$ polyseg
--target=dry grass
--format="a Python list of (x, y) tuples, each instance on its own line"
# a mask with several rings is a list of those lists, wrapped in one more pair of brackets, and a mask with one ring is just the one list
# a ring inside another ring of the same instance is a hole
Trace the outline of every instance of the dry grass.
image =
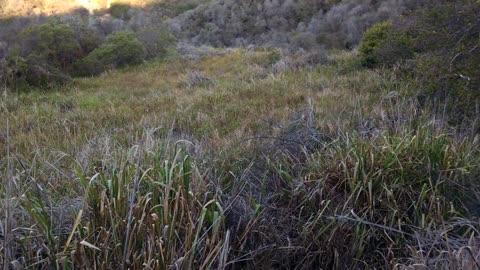
[[(48, 92), (5, 93), (0, 101), (0, 126), (11, 123), (11, 140), (0, 132), (0, 150), (3, 154), (10, 145), (11, 172), (14, 183), (11, 202), (17, 224), (12, 245), (17, 248), (12, 267), (40, 268), (131, 269), (314, 269), (319, 268), (454, 269), (478, 266), (479, 242), (478, 205), (479, 147), (474, 137), (454, 130), (404, 95), (415, 87), (408, 81), (399, 81), (389, 70), (368, 70), (355, 67), (352, 53), (334, 52), (326, 66), (272, 73), (276, 53), (268, 50), (249, 51), (233, 50), (193, 60), (177, 58), (104, 74), (100, 77), (75, 80), (69, 87)], [(192, 69), (216, 83), (185, 84)], [(9, 158), (0, 159), (0, 170), (7, 176)], [(1, 186), (0, 193), (3, 200), (9, 193)]]
[[(182, 61), (150, 64), (127, 71), (114, 71), (96, 78), (76, 80), (72, 86), (56, 91), (12, 94), (7, 92), (1, 99), (3, 117), (0, 121), (0, 125), (5, 126), (7, 118), (11, 119), (13, 148), (22, 156), (30, 160), (37, 155), (44, 156), (47, 149), (63, 152), (70, 163), (89, 141), (96, 140), (99, 134), (109, 134), (126, 147), (132, 144), (132, 134), (139, 131), (139, 122), (153, 128), (160, 128), (159, 133), (166, 134), (174, 122), (176, 131), (187, 133), (198, 139), (209, 140), (221, 150), (229, 143), (252, 136), (267, 125), (268, 120), (282, 121), (304, 106), (307, 97), (311, 97), (321, 121), (344, 125), (338, 122), (350, 121), (352, 112), (362, 114), (354, 111), (359, 103), (370, 101), (377, 91), (383, 91), (377, 81), (386, 81), (383, 75), (370, 71), (364, 71), (358, 74), (338, 75), (329, 67), (312, 71), (271, 75), (268, 67), (262, 67), (269, 57), (269, 52), (245, 52), (238, 50), (227, 55), (211, 57), (198, 62)], [(217, 83), (191, 88), (185, 87), (184, 80), (189, 71), (198, 70)], [(0, 141), (0, 151), (5, 152), (5, 139)], [(362, 96), (353, 94), (362, 91)]]

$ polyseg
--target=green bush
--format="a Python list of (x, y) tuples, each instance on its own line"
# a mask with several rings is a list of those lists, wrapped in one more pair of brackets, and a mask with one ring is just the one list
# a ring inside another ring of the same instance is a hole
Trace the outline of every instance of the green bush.
[(445, 101), (453, 122), (459, 122), (465, 116), (474, 118), (478, 116), (477, 107), (480, 101), (480, 94), (478, 90), (480, 85), (480, 46), (479, 37), (480, 19), (478, 15), (480, 11), (480, 2), (472, 0), (466, 0), (454, 3), (443, 1), (439, 4), (433, 5), (427, 10), (420, 11), (413, 16), (414, 25), (415, 29), (409, 28), (409, 24), (405, 23), (404, 31), (408, 31), (416, 35), (415, 49), (419, 51), (417, 59), (416, 73), (420, 82), (424, 86), (426, 95), (433, 97), (437, 104), (443, 105)]
[(122, 3), (112, 3), (109, 9), (109, 12), (113, 17), (124, 20), (129, 20), (130, 18), (128, 12), (130, 9), (130, 5)]
[(100, 38), (95, 32), (95, 31), (86, 27), (79, 27), (79, 28), (75, 30), (76, 34), (76, 37), (80, 46), (80, 52), (78, 56), (82, 58), (86, 56), (90, 53), (95, 49), (98, 48), (101, 43), (101, 39)]
[(281, 51), (275, 48), (271, 47), (260, 47), (256, 48), (256, 51), (261, 52), (265, 52), (259, 60), (258, 64), (264, 67), (270, 68), (282, 59), (282, 55)]
[(18, 90), (23, 90), (28, 88), (31, 86), (48, 88), (68, 82), (71, 78), (69, 76), (61, 71), (57, 68), (44, 62), (44, 58), (34, 55), (30, 55), (26, 58), (22, 57), (18, 48), (16, 48), (10, 51), (10, 52), (2, 63), (3, 67), (0, 71), (0, 80), (13, 89)]
[(27, 67), (25, 79), (26, 83), (30, 86), (34, 86), (44, 88), (51, 88), (68, 82), (72, 79), (68, 74), (56, 67), (45, 63), (40, 59), (36, 59), (33, 57), (27, 58)]
[(145, 53), (142, 44), (138, 41), (133, 32), (129, 31), (121, 31), (108, 36), (105, 42), (93, 51), (79, 63), (78, 70), (79, 75), (97, 74), (109, 68), (124, 67), (122, 66), (137, 64), (141, 63), (145, 57)]
[(75, 54), (79, 51), (80, 46), (76, 39), (74, 31), (72, 27), (66, 24), (51, 22), (38, 25), (33, 25), (21, 32), (22, 56), (28, 58), (32, 56), (43, 61), (44, 63), (67, 70), (71, 67), (78, 56)]
[(16, 42), (17, 49), (10, 49), (2, 62), (2, 67), (0, 77), (1, 81), (13, 89), (19, 89), (26, 88), (30, 86), (46, 87), (50, 87), (70, 81), (70, 75), (79, 73), (75, 68), (77, 63), (100, 45), (100, 39), (94, 31), (83, 25), (71, 25), (61, 22), (55, 17), (49, 17), (47, 22), (42, 24), (33, 24), (21, 31)]
[(388, 39), (391, 35), (393, 29), (393, 25), (391, 21), (383, 21), (385, 22), (378, 23), (373, 26), (366, 31), (361, 41), (359, 48), (360, 57), (361, 57), (363, 65), (371, 67), (376, 65), (381, 62), (377, 53), (380, 47), (381, 48), (387, 43)]
[(406, 59), (413, 58), (414, 56), (414, 50), (412, 46), (412, 40), (411, 36), (396, 29), (392, 21), (386, 21), (376, 24), (366, 31), (360, 44), (359, 51), (362, 64), (367, 67), (386, 66), (392, 66)]
[(168, 31), (165, 26), (160, 26), (156, 27), (154, 26), (152, 27), (147, 27), (140, 29), (136, 33), (136, 37), (142, 44), (145, 50), (145, 58), (149, 58), (160, 57), (164, 56), (167, 52), (168, 47), (172, 45), (175, 39)]
[(26, 84), (26, 78), (28, 67), (28, 63), (24, 58), (20, 56), (20, 52), (18, 47), (12, 49), (2, 62), (2, 68), (0, 71), (0, 77), (2, 77), (2, 82), (11, 87), (16, 89)]
[[(450, 122), (462, 122), (463, 117), (477, 117), (477, 107), (480, 101), (480, 95), (478, 89), (480, 85), (480, 47), (478, 30), (480, 26), (480, 2), (473, 0), (451, 1), (444, 0), (436, 1), (431, 0), (427, 3), (426, 7), (410, 13), (395, 22), (385, 22), (376, 25), (366, 32), (359, 49), (362, 63), (366, 67), (387, 66), (400, 62), (402, 73), (415, 78), (420, 87), (418, 94), (422, 99), (427, 98), (428, 103), (448, 111)], [(414, 61), (403, 61), (410, 59)]]

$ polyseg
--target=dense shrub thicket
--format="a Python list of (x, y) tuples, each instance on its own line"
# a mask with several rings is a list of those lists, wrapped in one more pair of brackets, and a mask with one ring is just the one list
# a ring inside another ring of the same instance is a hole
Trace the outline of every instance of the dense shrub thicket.
[(357, 45), (365, 29), (377, 22), (395, 17), (421, 4), (424, 1), (401, 0), (397, 1), (343, 0), (330, 1), (306, 0), (299, 1), (293, 0), (258, 0), (250, 1), (216, 0), (181, 15), (170, 22), (171, 29), (179, 35), (198, 44), (210, 44), (216, 46), (240, 46), (254, 44), (278, 46), (295, 49), (301, 48), (307, 50), (323, 46), (330, 48), (350, 48)]
[[(67, 14), (50, 16), (43, 15), (5, 19), (0, 21), (0, 64), (2, 81), (19, 86), (18, 80), (39, 85), (34, 79), (28, 79), (29, 74), (35, 73), (45, 78), (51, 77), (52, 70), (63, 75), (62, 79), (74, 75), (96, 74), (109, 66), (122, 66), (104, 59), (112, 59), (111, 56), (93, 60), (102, 51), (106, 51), (107, 45), (101, 45), (109, 35), (121, 31), (134, 31), (136, 38), (142, 45), (144, 58), (149, 58), (164, 55), (168, 46), (172, 41), (172, 34), (183, 41), (197, 45), (230, 46), (264, 45), (284, 48), (288, 51), (308, 50), (317, 51), (323, 47), (332, 48), (351, 48), (357, 45), (365, 29), (376, 22), (396, 17), (400, 14), (417, 6), (423, 1), (405, 0), (374, 1), (368, 0), (262, 0), (244, 1), (222, 0), (188, 0), (154, 2), (146, 8), (131, 8), (126, 1), (112, 4), (108, 9), (100, 9), (92, 13), (84, 8), (79, 8)], [(18, 71), (19, 66), (9, 66), (12, 61), (7, 59), (16, 46), (20, 49), (13, 62), (23, 62), (30, 70), (35, 64), (35, 72)], [(36, 9), (46, 8), (41, 5), (36, 5)], [(131, 53), (138, 55), (139, 49)], [(95, 51), (92, 56), (86, 57)]]
[(76, 38), (72, 27), (66, 24), (48, 23), (39, 25), (33, 25), (21, 32), (21, 44), (22, 55), (29, 57), (36, 57), (42, 60), (48, 61), (51, 64), (65, 68), (71, 65), (76, 57), (77, 52), (81, 49), (78, 41)]
[(16, 89), (31, 86), (47, 87), (68, 81), (71, 76), (98, 74), (109, 67), (120, 67), (129, 64), (138, 64), (145, 59), (163, 56), (174, 40), (163, 24), (156, 24), (155, 27), (138, 26), (135, 33), (129, 27), (115, 25), (116, 19), (100, 20), (91, 22), (89, 17), (81, 17), (85, 15), (80, 13), (69, 17), (40, 17), (33, 21), (17, 19), (0, 22), (7, 31), (0, 31), (0, 59), (0, 82)]
[[(66, 81), (72, 76), (96, 74), (107, 68), (125, 65), (118, 55), (126, 52), (124, 47), (116, 46), (124, 51), (119, 51), (116, 57), (106, 51), (113, 46), (111, 41), (107, 44), (102, 44), (108, 41), (110, 36), (118, 32), (127, 31), (135, 33), (131, 44), (136, 43), (136, 46), (127, 46), (126, 49), (133, 49), (125, 59), (130, 59), (132, 55), (136, 55), (135, 60), (126, 62), (130, 64), (139, 63), (138, 59), (147, 59), (164, 56), (175, 39), (169, 32), (165, 23), (166, 19), (193, 8), (209, 0), (183, 0), (175, 1), (169, 0), (158, 3), (152, 1), (151, 5), (144, 7), (130, 7), (128, 3), (144, 4), (151, 1), (115, 1), (107, 8), (107, 1), (101, 0), (88, 1), (92, 6), (101, 8), (92, 12), (85, 8), (70, 9), (75, 6), (76, 1), (64, 1), (64, 4), (51, 2), (45, 6), (46, 1), (22, 1), (18, 2), (6, 0), (6, 5), (0, 5), (0, 84), (16, 89), (31, 86), (51, 86)], [(8, 17), (7, 15), (22, 15), (22, 17)], [(102, 53), (101, 59), (92, 59)], [(137, 40), (143, 49), (139, 50)], [(94, 55), (87, 57), (95, 50)]]
[(419, 94), (423, 97), (430, 97), (435, 102), (441, 105), (446, 104), (446, 108), (455, 120), (457, 115), (475, 117), (478, 113), (478, 104), (480, 97), (478, 90), (480, 83), (480, 31), (480, 16), (480, 2), (472, 0), (463, 0), (461, 1), (431, 1), (426, 8), (411, 13), (393, 22), (386, 22), (376, 25), (367, 31), (360, 46), (360, 53), (364, 65), (372, 67), (379, 66), (391, 66), (397, 64), (409, 76), (413, 75), (421, 85)]

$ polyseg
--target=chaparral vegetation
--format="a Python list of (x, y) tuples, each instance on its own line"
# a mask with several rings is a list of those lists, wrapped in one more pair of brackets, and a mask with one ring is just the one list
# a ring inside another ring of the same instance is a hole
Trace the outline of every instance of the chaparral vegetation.
[(258, 0), (244, 1), (222, 0), (124, 0), (100, 1), (0, 0), (0, 259), (1, 269), (480, 269), (480, 2), (476, 0)]

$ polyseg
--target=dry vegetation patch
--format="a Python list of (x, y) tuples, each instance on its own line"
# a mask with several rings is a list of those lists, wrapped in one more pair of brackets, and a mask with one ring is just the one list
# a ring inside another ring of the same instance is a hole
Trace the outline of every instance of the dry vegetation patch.
[[(417, 265), (445, 268), (475, 264), (478, 256), (478, 222), (472, 217), (476, 215), (480, 155), (477, 142), (463, 131), (450, 131), (443, 122), (404, 95), (414, 86), (387, 70), (356, 68), (352, 53), (332, 52), (328, 64), (272, 72), (272, 66), (283, 58), (275, 51), (238, 49), (193, 59), (171, 59), (108, 72), (94, 78), (74, 79), (72, 84), (57, 91), (5, 93), (0, 100), (0, 126), (10, 122), (9, 139), (0, 133), (0, 152), (10, 146), (11, 154), (0, 159), (0, 169), (14, 184), (12, 205), (22, 210), (15, 213), (18, 226), (12, 234), (16, 241), (1, 246), (14, 251), (14, 265), (50, 267), (121, 268), (185, 269), (288, 268), (399, 268)], [(185, 82), (192, 70), (216, 83), (198, 83), (197, 76), (190, 87)], [(4, 199), (5, 190), (2, 185), (0, 193)], [(61, 211), (64, 223), (58, 223)]]

